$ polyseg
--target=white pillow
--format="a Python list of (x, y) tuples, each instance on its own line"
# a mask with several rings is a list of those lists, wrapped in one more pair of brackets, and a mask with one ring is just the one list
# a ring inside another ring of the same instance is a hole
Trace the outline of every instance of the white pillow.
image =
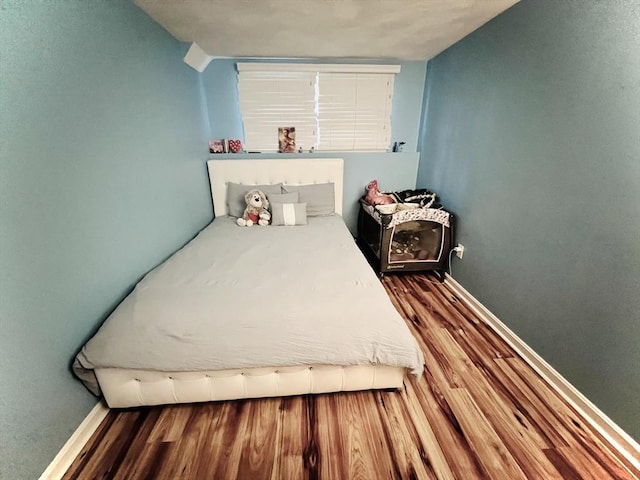
[(273, 226), (282, 226), (307, 225), (307, 207), (306, 203), (274, 203), (272, 206), (272, 214), (271, 221)]

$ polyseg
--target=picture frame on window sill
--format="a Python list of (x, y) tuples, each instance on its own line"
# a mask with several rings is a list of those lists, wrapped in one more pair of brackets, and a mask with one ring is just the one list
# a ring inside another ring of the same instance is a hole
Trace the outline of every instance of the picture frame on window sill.
[(278, 127), (278, 143), (279, 147), (278, 152), (281, 153), (296, 153), (296, 142), (295, 138), (296, 136), (295, 127)]
[(214, 139), (209, 141), (209, 150), (211, 154), (220, 154), (227, 153), (227, 148), (225, 139)]

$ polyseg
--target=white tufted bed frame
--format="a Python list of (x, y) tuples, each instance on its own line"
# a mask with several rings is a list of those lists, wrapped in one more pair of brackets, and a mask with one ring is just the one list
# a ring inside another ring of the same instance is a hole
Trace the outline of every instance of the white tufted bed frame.
[[(96, 368), (95, 373), (108, 406), (115, 408), (237, 399), (282, 396), (343, 391), (398, 388), (402, 386), (406, 368), (378, 365), (337, 366), (318, 365), (254, 368), (217, 371), (168, 372), (111, 368)], [(216, 217), (228, 214), (226, 198), (228, 182), (247, 184), (274, 184), (280, 182), (291, 185), (333, 182), (335, 186), (335, 199), (336, 213), (342, 215), (343, 193), (343, 159), (299, 159), (294, 158), (267, 160), (209, 160), (208, 166), (214, 210)]]

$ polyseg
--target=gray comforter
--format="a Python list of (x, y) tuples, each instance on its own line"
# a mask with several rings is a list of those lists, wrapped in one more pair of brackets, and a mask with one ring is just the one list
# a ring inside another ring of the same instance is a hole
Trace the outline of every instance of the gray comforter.
[(144, 278), (84, 346), (74, 361), (74, 371), (95, 394), (100, 393), (92, 368), (112, 367), (164, 371), (192, 371), (277, 366), (321, 364), (339, 365), (378, 364), (407, 367), (416, 375), (420, 375), (423, 367), (422, 353), (404, 322), (394, 308), (379, 281), (357, 248), (341, 216), (309, 217), (309, 225), (292, 227), (237, 227), (233, 218), (219, 217), (186, 246)]

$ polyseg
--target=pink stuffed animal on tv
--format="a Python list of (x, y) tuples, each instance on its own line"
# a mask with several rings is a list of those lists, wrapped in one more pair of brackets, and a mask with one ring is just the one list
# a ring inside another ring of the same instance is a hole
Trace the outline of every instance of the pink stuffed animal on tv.
[(366, 191), (365, 202), (371, 205), (381, 205), (395, 203), (397, 202), (389, 195), (381, 193), (379, 189), (377, 180), (375, 179), (367, 184)]

